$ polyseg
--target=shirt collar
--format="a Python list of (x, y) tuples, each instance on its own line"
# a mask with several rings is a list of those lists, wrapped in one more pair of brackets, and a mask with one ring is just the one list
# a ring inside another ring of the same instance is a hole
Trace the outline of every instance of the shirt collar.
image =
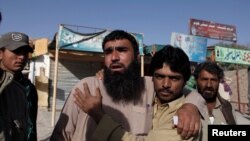
[(158, 97), (156, 96), (154, 101), (154, 105), (160, 108), (168, 107), (170, 109), (170, 113), (172, 111), (177, 111), (175, 110), (182, 106), (184, 102), (185, 96), (184, 95), (178, 98), (173, 101), (167, 103), (161, 104), (160, 103)]

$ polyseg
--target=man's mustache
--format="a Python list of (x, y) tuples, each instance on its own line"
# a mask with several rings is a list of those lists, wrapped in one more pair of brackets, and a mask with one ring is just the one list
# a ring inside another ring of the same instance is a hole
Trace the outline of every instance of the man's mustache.
[(215, 89), (206, 87), (205, 89), (204, 87), (204, 91), (215, 91), (213, 90)]
[(109, 67), (109, 68), (118, 67), (125, 67), (125, 65), (121, 63), (111, 63)]
[(158, 90), (158, 92), (168, 93), (173, 94), (174, 92), (168, 89), (163, 89), (165, 88)]

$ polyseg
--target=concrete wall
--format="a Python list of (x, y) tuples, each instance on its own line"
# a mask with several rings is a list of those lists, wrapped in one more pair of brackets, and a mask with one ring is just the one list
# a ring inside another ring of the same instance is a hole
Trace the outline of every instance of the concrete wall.
[(225, 75), (226, 77), (231, 79), (232, 80), (229, 85), (230, 85), (231, 89), (232, 89), (231, 102), (236, 110), (238, 110), (243, 113), (249, 113), (249, 101), (248, 96), (249, 98), (248, 85), (248, 73), (247, 69), (240, 69), (242, 70), (238, 70), (238, 76), (236, 70), (232, 71), (225, 71)]

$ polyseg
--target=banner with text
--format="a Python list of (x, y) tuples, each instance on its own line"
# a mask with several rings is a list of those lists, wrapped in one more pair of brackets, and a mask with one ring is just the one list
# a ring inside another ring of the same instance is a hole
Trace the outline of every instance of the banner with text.
[(234, 42), (238, 42), (237, 41), (236, 27), (235, 26), (223, 24), (211, 22), (212, 21), (207, 21), (195, 19), (190, 19), (189, 24), (189, 32), (190, 34), (195, 36), (199, 36), (216, 39), (221, 40), (225, 40)]
[(250, 65), (250, 51), (246, 50), (237, 49), (231, 48), (222, 47), (218, 46), (215, 46), (215, 61), (220, 62), (225, 62), (230, 63), (241, 64)]
[(144, 47), (144, 54), (151, 54), (152, 57), (156, 52), (157, 52), (163, 48), (163, 47), (167, 45), (163, 45), (155, 44), (153, 45), (149, 45)]
[[(98, 32), (92, 33), (80, 33), (72, 30), (63, 26), (61, 26), (59, 30), (58, 44), (60, 49), (73, 50), (81, 51), (98, 52), (103, 52), (102, 47), (102, 42), (104, 37), (112, 31), (103, 30)], [(130, 33), (137, 39), (139, 46), (140, 54), (143, 55), (143, 36), (142, 34), (134, 33)]]
[(183, 49), (184, 51), (188, 56), (190, 60), (190, 61), (195, 62), (202, 62), (206, 60), (207, 44), (207, 39), (203, 37), (194, 36), (182, 34), (181, 33), (177, 33), (173, 32), (171, 35), (171, 39), (170, 44), (175, 47), (179, 47)]

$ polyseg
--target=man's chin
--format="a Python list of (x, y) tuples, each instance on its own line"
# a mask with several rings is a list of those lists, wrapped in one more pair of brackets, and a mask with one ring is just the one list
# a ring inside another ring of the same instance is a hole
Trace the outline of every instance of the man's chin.
[(17, 68), (13, 69), (13, 72), (18, 72), (23, 70), (23, 67), (15, 67)]

